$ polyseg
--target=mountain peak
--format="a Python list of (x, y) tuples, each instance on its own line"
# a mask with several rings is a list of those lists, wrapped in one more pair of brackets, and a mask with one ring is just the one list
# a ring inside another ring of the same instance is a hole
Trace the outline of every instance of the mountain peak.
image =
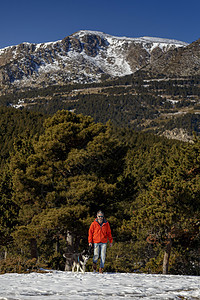
[(173, 39), (164, 38), (156, 37), (152, 37), (146, 36), (142, 37), (138, 37), (114, 36), (103, 32), (90, 30), (81, 30), (79, 31), (74, 33), (70, 36), (73, 36), (77, 38), (80, 38), (84, 36), (85, 35), (97, 35), (103, 38), (110, 38), (128, 41), (148, 42), (155, 43), (163, 43), (179, 45), (183, 46), (187, 46), (188, 44), (188, 43), (181, 41)]
[(54, 84), (61, 84), (71, 82), (78, 82), (83, 83), (99, 81), (103, 75), (110, 77), (122, 76), (131, 74), (151, 63), (155, 61), (170, 50), (187, 47), (187, 43), (169, 39), (150, 37), (140, 37), (136, 38), (124, 37), (118, 37), (98, 31), (86, 30), (81, 30), (61, 40), (52, 42), (36, 44), (24, 42), (18, 45), (4, 48), (0, 50), (0, 88), (5, 89), (9, 87), (26, 88), (46, 86)]

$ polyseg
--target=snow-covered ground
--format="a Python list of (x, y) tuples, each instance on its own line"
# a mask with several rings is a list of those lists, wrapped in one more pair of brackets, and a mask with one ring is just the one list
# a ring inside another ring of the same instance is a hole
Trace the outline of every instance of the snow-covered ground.
[(58, 271), (54, 271), (50, 273), (10, 274), (0, 275), (0, 300), (41, 300), (45, 299), (52, 300), (66, 300), (71, 299), (75, 300), (84, 299), (111, 299), (116, 300), (124, 298), (129, 299), (200, 299), (200, 277), (192, 276), (158, 275), (137, 274), (123, 273), (106, 273), (102, 274), (96, 273), (84, 273), (86, 274)]

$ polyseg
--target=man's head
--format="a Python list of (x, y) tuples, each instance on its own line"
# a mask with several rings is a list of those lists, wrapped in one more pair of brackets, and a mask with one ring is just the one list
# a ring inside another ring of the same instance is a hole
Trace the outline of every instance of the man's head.
[(97, 213), (97, 219), (100, 224), (103, 223), (104, 218), (104, 214), (100, 209)]

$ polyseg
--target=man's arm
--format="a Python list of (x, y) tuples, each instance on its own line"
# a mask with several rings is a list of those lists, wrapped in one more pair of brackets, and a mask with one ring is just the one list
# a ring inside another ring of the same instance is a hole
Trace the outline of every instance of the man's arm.
[(107, 227), (108, 225), (108, 229), (107, 233), (110, 244), (110, 246), (112, 246), (113, 240), (112, 234), (111, 233), (111, 229), (109, 223), (108, 223)]
[(88, 236), (88, 240), (89, 246), (92, 246), (93, 240), (93, 235), (94, 229), (93, 228), (93, 224), (91, 224), (89, 229)]

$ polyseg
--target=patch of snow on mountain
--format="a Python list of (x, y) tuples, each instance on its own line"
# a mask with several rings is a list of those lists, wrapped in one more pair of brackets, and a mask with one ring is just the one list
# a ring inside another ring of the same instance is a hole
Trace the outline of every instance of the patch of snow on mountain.
[(45, 73), (46, 73), (59, 70), (60, 68), (57, 61), (56, 61), (52, 64), (53, 63), (45, 64), (41, 66), (40, 67), (38, 71), (40, 73), (44, 72)]
[(5, 47), (1, 49), (0, 50), (0, 55), (4, 53), (9, 50), (11, 50), (9, 49), (16, 46), (7, 46), (9, 47)]
[(171, 44), (175, 44), (179, 46), (187, 46), (188, 44), (188, 43), (172, 39), (161, 38), (153, 37), (140, 37), (142, 38), (137, 38), (139, 39), (146, 42), (147, 40), (147, 42), (158, 43)]

